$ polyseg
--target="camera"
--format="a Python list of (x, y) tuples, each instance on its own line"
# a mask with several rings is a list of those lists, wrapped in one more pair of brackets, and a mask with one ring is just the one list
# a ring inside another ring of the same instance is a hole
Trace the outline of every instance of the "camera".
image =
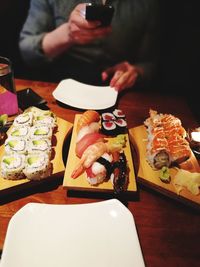
[(91, 3), (87, 5), (86, 6), (86, 14), (85, 16), (86, 20), (91, 21), (99, 21), (101, 22), (101, 26), (107, 26), (111, 24), (112, 19), (114, 12), (114, 7), (110, 5), (97, 4), (93, 4)]

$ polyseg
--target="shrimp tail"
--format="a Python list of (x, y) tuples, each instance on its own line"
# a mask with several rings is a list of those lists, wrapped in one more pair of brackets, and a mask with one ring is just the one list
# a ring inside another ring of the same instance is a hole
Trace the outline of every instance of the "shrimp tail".
[(71, 175), (71, 178), (75, 179), (76, 178), (80, 176), (85, 170), (84, 166), (83, 166), (82, 162), (78, 164), (73, 171)]

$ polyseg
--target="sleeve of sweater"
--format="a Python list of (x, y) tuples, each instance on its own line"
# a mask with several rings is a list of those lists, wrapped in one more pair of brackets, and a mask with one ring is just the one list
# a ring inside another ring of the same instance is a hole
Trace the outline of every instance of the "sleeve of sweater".
[(49, 5), (48, 0), (31, 0), (28, 15), (26, 20), (20, 33), (19, 40), (19, 47), (21, 55), (25, 63), (33, 67), (42, 64), (48, 63), (51, 61), (43, 53), (41, 47), (41, 43), (43, 36), (54, 28), (54, 22), (53, 17), (52, 10)]

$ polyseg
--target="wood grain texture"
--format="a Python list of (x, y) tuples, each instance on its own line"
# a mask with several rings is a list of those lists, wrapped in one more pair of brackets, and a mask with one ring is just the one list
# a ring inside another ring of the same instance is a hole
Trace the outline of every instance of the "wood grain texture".
[[(80, 159), (76, 156), (75, 152), (77, 135), (76, 126), (77, 126), (77, 122), (81, 115), (76, 115), (75, 118), (74, 124), (71, 141), (69, 152), (70, 157), (68, 157), (65, 173), (64, 177), (63, 186), (66, 188), (70, 190), (76, 190), (100, 192), (102, 191), (104, 192), (113, 193), (113, 186), (111, 180), (106, 181), (98, 185), (94, 186), (90, 185), (88, 181), (87, 180), (85, 171), (82, 175), (81, 175), (75, 179), (71, 178), (71, 175), (76, 165), (79, 163)], [(127, 193), (134, 193), (137, 191), (137, 187), (135, 177), (134, 169), (133, 165), (132, 156), (130, 148), (129, 138), (127, 134), (125, 134), (126, 140), (126, 146), (124, 149), (125, 154), (127, 159), (127, 163), (129, 168), (129, 185), (128, 183)], [(109, 143), (109, 140), (110, 138), (107, 139)]]

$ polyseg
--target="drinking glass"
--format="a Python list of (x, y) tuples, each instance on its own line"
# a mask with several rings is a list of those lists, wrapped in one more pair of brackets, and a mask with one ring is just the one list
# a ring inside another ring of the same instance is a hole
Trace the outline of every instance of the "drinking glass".
[(16, 90), (15, 86), (14, 77), (12, 66), (12, 63), (9, 58), (3, 57), (0, 56), (0, 115), (2, 114), (6, 114), (9, 116), (16, 115), (18, 112), (18, 103)]

